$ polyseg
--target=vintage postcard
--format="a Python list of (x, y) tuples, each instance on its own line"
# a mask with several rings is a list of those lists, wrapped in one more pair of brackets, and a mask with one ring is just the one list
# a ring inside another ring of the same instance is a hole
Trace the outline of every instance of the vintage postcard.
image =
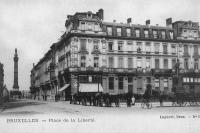
[(199, 27), (200, 15), (200, 1), (195, 0), (94, 0), (0, 0), (0, 133), (122, 133), (200, 133), (200, 31)]

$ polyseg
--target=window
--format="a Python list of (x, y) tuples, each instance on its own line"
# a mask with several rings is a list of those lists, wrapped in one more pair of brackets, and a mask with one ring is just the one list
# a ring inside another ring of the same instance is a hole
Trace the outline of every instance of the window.
[(186, 83), (187, 82), (187, 78), (185, 77), (183, 77), (183, 82)]
[(176, 54), (176, 46), (175, 45), (171, 45), (172, 53), (172, 54)]
[(117, 36), (121, 36), (121, 28), (117, 28)]
[(164, 69), (168, 69), (168, 59), (164, 59)]
[(114, 61), (113, 57), (109, 57), (109, 67), (112, 68), (114, 67)]
[(140, 36), (140, 30), (138, 29), (135, 30), (136, 33), (136, 37), (139, 38)]
[(168, 53), (167, 46), (165, 43), (163, 46), (163, 54), (167, 54)]
[(93, 76), (88, 76), (88, 80), (91, 84), (93, 78), (91, 77)]
[(190, 80), (191, 84), (193, 82), (193, 78), (191, 76)]
[(99, 57), (94, 57), (94, 67), (99, 67)]
[(106, 66), (107, 64), (107, 60), (106, 59), (102, 59), (102, 66)]
[(88, 81), (88, 76), (84, 75), (80, 75), (78, 76), (79, 78), (79, 82), (82, 83), (87, 83)]
[(133, 68), (133, 58), (128, 58), (128, 68)]
[(188, 54), (188, 45), (184, 45), (184, 54)]
[(142, 51), (142, 43), (141, 42), (137, 42), (137, 53), (141, 53)]
[(86, 67), (86, 56), (81, 56), (81, 67)]
[(156, 39), (158, 38), (158, 35), (156, 30), (153, 30), (153, 38)]
[(195, 59), (194, 64), (194, 69), (198, 69), (198, 59)]
[(99, 41), (95, 40), (93, 42), (94, 46), (94, 50), (99, 50)]
[(188, 69), (188, 59), (184, 59), (184, 68), (187, 69)]
[(155, 81), (155, 89), (158, 90), (159, 90), (160, 86), (160, 82), (159, 79), (156, 78)]
[(141, 90), (142, 92), (142, 86), (143, 82), (141, 77), (138, 77), (137, 82), (137, 90)]
[(130, 37), (131, 35), (131, 30), (132, 29), (128, 28), (126, 30), (127, 37)]
[(120, 90), (123, 90), (123, 77), (119, 77), (119, 83), (118, 81), (119, 84), (118, 85)]
[(80, 28), (81, 30), (85, 30), (85, 22), (80, 22)]
[(114, 90), (114, 77), (109, 77), (109, 88), (110, 90)]
[(108, 49), (109, 51), (113, 51), (113, 42), (108, 42)]
[(164, 79), (164, 87), (168, 87), (168, 79)]
[(167, 38), (166, 37), (165, 31), (163, 31), (161, 32), (162, 38), (163, 39)]
[(173, 32), (174, 31), (170, 31), (169, 33), (170, 35), (170, 39), (174, 39)]
[(93, 30), (93, 23), (91, 22), (86, 23), (88, 24), (88, 28), (87, 26), (88, 30), (91, 30), (89, 31)]
[(194, 45), (194, 55), (199, 55), (198, 52), (198, 45)]
[(150, 68), (150, 57), (146, 57), (146, 63), (145, 61), (146, 65), (146, 68)]
[(127, 48), (128, 52), (132, 52), (133, 50), (133, 45), (132, 41), (127, 41)]
[(132, 77), (128, 77), (128, 84), (131, 83), (133, 83), (133, 78)]
[(107, 27), (107, 29), (108, 35), (112, 35), (112, 27)]
[(140, 67), (138, 68), (142, 67), (142, 58), (141, 57), (137, 57), (137, 67)]
[(186, 82), (190, 83), (188, 82), (190, 82), (190, 78), (188, 77), (186, 78)]
[(145, 39), (146, 38), (150, 37), (149, 36), (149, 31), (148, 30), (144, 30)]
[(95, 31), (99, 31), (99, 24), (96, 22), (95, 21), (94, 28)]
[(175, 69), (176, 61), (176, 59), (172, 59), (172, 68)]
[(92, 81), (90, 82), (95, 83), (100, 83), (100, 76), (98, 75), (92, 75), (91, 78), (92, 76)]
[(160, 65), (159, 60), (159, 59), (155, 59), (155, 69), (159, 69), (160, 67), (159, 63)]
[(120, 40), (118, 43), (118, 51), (122, 51), (123, 44)]
[(159, 49), (160, 47), (158, 43), (156, 43), (155, 46), (155, 54), (159, 54)]
[(151, 47), (149, 46), (151, 46), (149, 42), (147, 42), (146, 45), (146, 53), (149, 54), (150, 54), (151, 50)]
[(151, 84), (151, 77), (148, 77), (146, 78), (147, 84)]
[(118, 62), (118, 66), (119, 68), (123, 68), (123, 62), (124, 64), (123, 59), (123, 57), (119, 57), (118, 60), (119, 58)]
[(128, 77), (128, 92), (134, 93), (133, 92), (133, 78), (132, 77)]
[(80, 45), (81, 51), (85, 51), (86, 49), (86, 41), (88, 40), (84, 39), (80, 39), (80, 43), (81, 47)]
[(194, 78), (194, 82), (197, 83), (198, 82), (198, 78)]

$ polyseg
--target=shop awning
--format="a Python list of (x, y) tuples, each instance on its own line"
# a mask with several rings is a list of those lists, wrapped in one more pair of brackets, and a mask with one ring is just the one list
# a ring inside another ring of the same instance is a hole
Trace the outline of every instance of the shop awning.
[(70, 84), (66, 84), (58, 90), (61, 91), (59, 92), (63, 91), (70, 86)]
[[(98, 83), (89, 83), (87, 84), (80, 84), (79, 88), (79, 92), (98, 92), (98, 89), (99, 91), (99, 92), (103, 92), (103, 89), (100, 83), (98, 86)], [(99, 89), (98, 88), (99, 86)]]

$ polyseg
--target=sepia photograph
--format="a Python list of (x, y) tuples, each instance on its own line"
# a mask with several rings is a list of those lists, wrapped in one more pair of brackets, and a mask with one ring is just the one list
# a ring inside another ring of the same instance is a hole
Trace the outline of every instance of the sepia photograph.
[(200, 133), (200, 29), (199, 25), (200, 19), (200, 0), (0, 0), (0, 133), (161, 133)]

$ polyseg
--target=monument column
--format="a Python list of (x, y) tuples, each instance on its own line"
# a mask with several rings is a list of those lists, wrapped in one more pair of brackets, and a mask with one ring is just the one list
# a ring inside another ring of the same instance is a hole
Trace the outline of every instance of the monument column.
[(17, 50), (15, 47), (14, 61), (14, 79), (13, 90), (15, 91), (19, 91), (18, 80), (18, 57)]

